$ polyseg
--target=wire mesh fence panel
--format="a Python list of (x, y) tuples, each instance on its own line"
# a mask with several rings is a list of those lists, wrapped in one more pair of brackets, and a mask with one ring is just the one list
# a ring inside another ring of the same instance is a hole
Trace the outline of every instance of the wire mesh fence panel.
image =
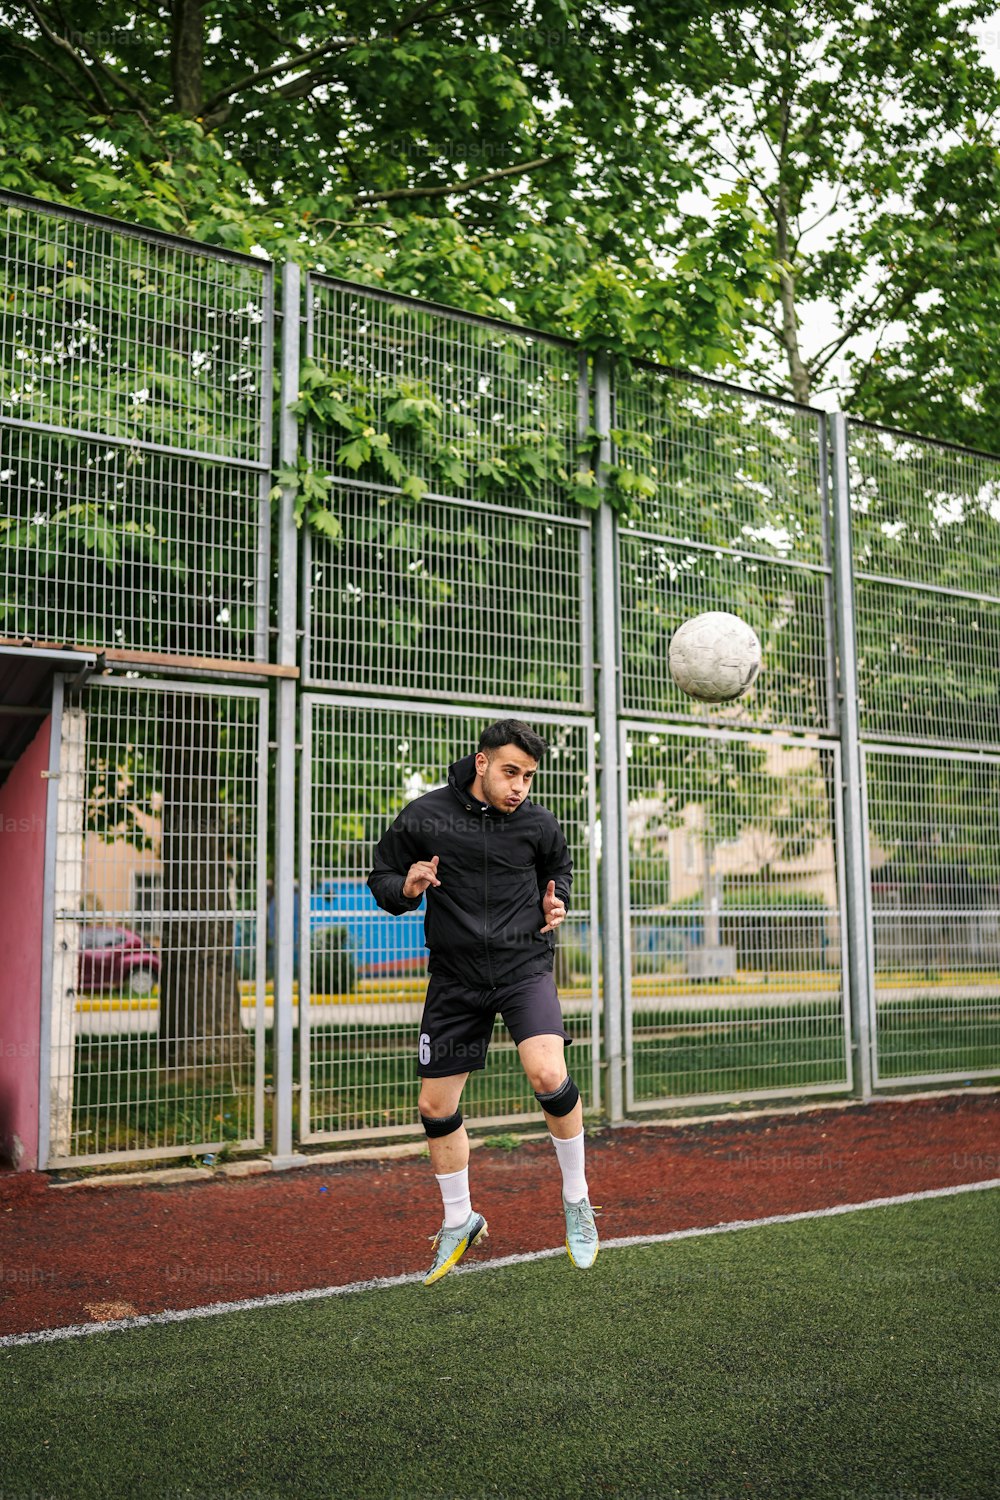
[[(831, 603), (824, 424), (819, 413), (716, 384), (683, 379), (667, 371), (636, 365), (614, 373), (613, 410), (615, 457), (612, 482), (625, 487), (639, 513), (619, 528), (624, 712), (719, 723), (828, 730), (833, 723)], [(708, 609), (725, 609), (745, 619), (760, 636), (765, 660), (757, 684), (743, 700), (720, 709), (695, 704), (673, 686), (666, 663), (670, 636), (685, 618)]]
[(343, 531), (341, 540), (310, 539), (305, 677), (307, 682), (466, 699), (571, 706), (586, 705), (590, 694), (589, 643), (590, 538), (587, 524), (423, 499), (418, 506), (365, 490), (342, 487), (333, 492), (332, 505)]
[(860, 722), (865, 737), (994, 747), (1000, 731), (1000, 683), (995, 666), (1000, 654), (1000, 459), (853, 422), (848, 424)]
[(1000, 758), (868, 745), (864, 750), (870, 878), (872, 990), (875, 1004), (877, 1075), (883, 1081), (931, 1081), (1000, 1074)]
[(256, 579), (261, 541), (257, 512), (259, 480), (251, 470), (20, 428), (2, 431), (4, 468), (0, 469), (5, 531), (4, 557), (13, 565), (0, 633), (17, 639), (70, 640), (77, 644), (226, 659), (254, 659), (259, 599)]
[(629, 1106), (731, 1100), (766, 1095), (819, 1093), (851, 1087), (844, 981), (841, 882), (837, 854), (839, 835), (839, 750), (835, 745), (709, 732), (633, 721), (623, 723), (627, 878), (625, 907), (626, 997), (625, 1047)]
[[(701, 723), (742, 725), (755, 720), (763, 726), (808, 727), (826, 724), (830, 711), (827, 672), (827, 578), (820, 572), (770, 560), (694, 548), (619, 531), (619, 584), (621, 601), (622, 693), (630, 714), (665, 715)], [(684, 621), (706, 611), (734, 612), (754, 628), (765, 649), (761, 674), (746, 696), (722, 706), (698, 702), (682, 692), (670, 676), (668, 654), (672, 634)]]
[(267, 506), (271, 462), (272, 268), (266, 263), (60, 208), (0, 194), (4, 228), (0, 275), (3, 298), (0, 320), (0, 535), (4, 580), (0, 634), (164, 653), (265, 659), (269, 540)]
[(312, 277), (307, 292), (310, 356), (302, 376), (311, 465), (332, 481), (326, 506), (334, 536), (310, 536), (307, 542), (304, 665), (309, 684), (402, 694), (422, 687), (438, 698), (517, 701), (545, 706), (590, 707), (590, 520), (571, 497), (580, 402), (580, 360), (574, 348), (521, 330)]
[[(378, 907), (366, 885), (376, 843), (406, 804), (446, 782), (449, 765), (473, 752), (490, 714), (449, 708), (409, 708), (383, 701), (349, 701), (305, 695), (304, 742), (309, 777), (303, 788), (299, 1008), (302, 1141), (415, 1132), (420, 1128), (416, 1109), (419, 1024), (428, 980), (422, 909), (394, 917)], [(560, 927), (555, 966), (567, 1028), (573, 1036), (572, 1067), (588, 1107), (597, 1105), (599, 1043), (597, 1019), (595, 900), (592, 845), (594, 782), (592, 725), (533, 713), (529, 721), (550, 744), (531, 796), (558, 816), (571, 849), (574, 871), (570, 918)], [(497, 1021), (485, 1070), (471, 1074), (462, 1107), (471, 1125), (533, 1118), (538, 1109), (505, 1026)]]
[(568, 478), (576, 467), (579, 355), (572, 344), (511, 326), (320, 277), (311, 277), (308, 286), (308, 364), (304, 386), (309, 393), (310, 369), (324, 378), (317, 399), (328, 401), (326, 420), (317, 422), (315, 407), (310, 428), (311, 459), (323, 472), (349, 480), (358, 476), (394, 485), (402, 479), (379, 456), (388, 450), (397, 458), (405, 475), (420, 478), (429, 491), (459, 499), (493, 501), (546, 513), (574, 513)]
[(54, 917), (51, 937), (49, 1165), (212, 1152), (263, 1143), (266, 823), (266, 694), (258, 690), (116, 681), (93, 684), (67, 695), (62, 714), (58, 822), (54, 846)]

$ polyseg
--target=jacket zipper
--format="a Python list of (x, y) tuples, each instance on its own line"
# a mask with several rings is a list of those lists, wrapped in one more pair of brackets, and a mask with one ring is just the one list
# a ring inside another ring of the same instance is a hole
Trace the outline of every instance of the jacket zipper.
[(488, 813), (484, 808), (482, 815), (484, 880), (484, 949), (486, 968), (490, 990), (495, 988), (493, 972), (490, 957), (488, 927), (488, 828), (487, 820)]

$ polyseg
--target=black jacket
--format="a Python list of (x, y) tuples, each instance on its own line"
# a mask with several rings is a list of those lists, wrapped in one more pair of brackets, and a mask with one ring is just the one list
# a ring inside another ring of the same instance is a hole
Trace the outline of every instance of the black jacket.
[(448, 785), (423, 795), (406, 806), (379, 841), (368, 885), (380, 907), (395, 915), (415, 910), (423, 897), (405, 898), (402, 890), (410, 865), (439, 855), (438, 876), (441, 886), (428, 888), (424, 930), (432, 972), (447, 974), (477, 989), (491, 988), (553, 969), (555, 935), (539, 932), (546, 921), (540, 901), (550, 879), (568, 908), (573, 866), (561, 827), (551, 812), (527, 799), (510, 814), (479, 803), (468, 790), (475, 776), (475, 756), (469, 755), (449, 767)]

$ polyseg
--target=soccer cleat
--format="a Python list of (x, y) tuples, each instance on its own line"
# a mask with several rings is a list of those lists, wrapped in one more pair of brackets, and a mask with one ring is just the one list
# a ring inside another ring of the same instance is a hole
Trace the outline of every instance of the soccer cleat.
[(594, 1211), (588, 1198), (584, 1197), (578, 1203), (571, 1203), (563, 1199), (566, 1223), (566, 1247), (572, 1264), (579, 1269), (589, 1269), (598, 1255), (599, 1243)]
[(431, 1268), (423, 1281), (424, 1286), (432, 1284), (447, 1274), (458, 1262), (469, 1248), (488, 1235), (487, 1220), (473, 1211), (462, 1225), (455, 1228), (442, 1227), (433, 1239), (435, 1254)]

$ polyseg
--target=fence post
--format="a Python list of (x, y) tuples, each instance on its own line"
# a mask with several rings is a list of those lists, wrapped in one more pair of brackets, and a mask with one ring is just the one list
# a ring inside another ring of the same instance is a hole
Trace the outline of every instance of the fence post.
[[(600, 896), (602, 943), (603, 1005), (607, 1083), (605, 1093), (608, 1118), (613, 1124), (624, 1119), (622, 1020), (622, 922), (620, 786), (618, 719), (620, 673), (617, 589), (615, 516), (609, 504), (603, 500), (595, 516), (595, 609), (597, 657), (597, 728), (600, 739), (599, 778), (601, 833)], [(604, 466), (611, 462), (611, 390), (610, 367), (606, 355), (597, 355), (594, 365), (594, 423), (599, 434), (598, 483), (603, 489)]]
[(835, 598), (840, 680), (839, 717), (842, 752), (844, 831), (850, 1007), (853, 1046), (856, 1063), (854, 1085), (863, 1098), (870, 1098), (873, 1092), (869, 972), (868, 874), (865, 861), (866, 835), (864, 820), (863, 775), (859, 724), (847, 420), (843, 413), (833, 412), (830, 417), (833, 493)]
[[(296, 740), (297, 681), (289, 676), (277, 678), (274, 892), (275, 910), (273, 1018), (273, 1074), (274, 1084), (272, 1148), (274, 1166), (286, 1165), (293, 1157), (293, 1003), (295, 918)], [(282, 466), (295, 466), (298, 447), (298, 422), (290, 408), (297, 398), (299, 377), (300, 304), (300, 274), (298, 266), (287, 262), (282, 269), (281, 415), (279, 437), (279, 458)], [(294, 517), (294, 489), (282, 486), (278, 528), (278, 617), (277, 664), (295, 667), (297, 650), (297, 535)]]

